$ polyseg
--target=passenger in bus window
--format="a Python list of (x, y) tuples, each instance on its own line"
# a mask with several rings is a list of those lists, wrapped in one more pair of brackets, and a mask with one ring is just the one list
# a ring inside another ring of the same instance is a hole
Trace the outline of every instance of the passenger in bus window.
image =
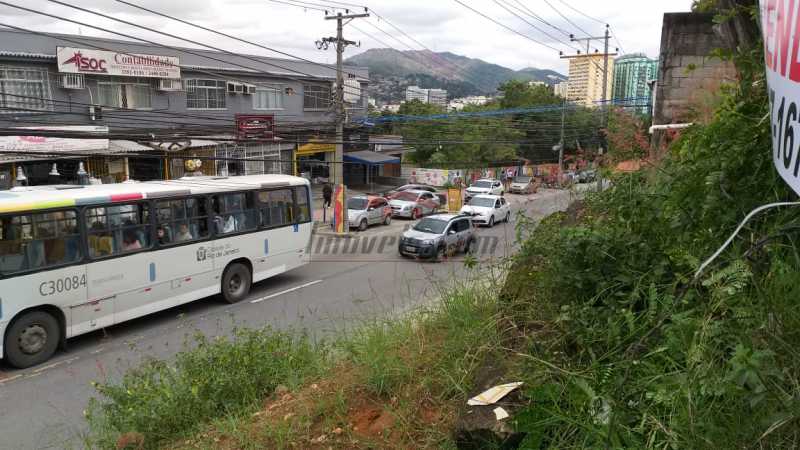
[(142, 246), (136, 234), (136, 230), (126, 230), (123, 235), (123, 251), (129, 251), (138, 250), (142, 248)]
[(190, 241), (194, 239), (191, 233), (187, 224), (182, 222), (179, 227), (179, 231), (176, 237), (176, 242), (181, 242)]
[(157, 229), (157, 235), (158, 243), (161, 245), (168, 244), (170, 243), (170, 239), (168, 235), (166, 227), (160, 226)]

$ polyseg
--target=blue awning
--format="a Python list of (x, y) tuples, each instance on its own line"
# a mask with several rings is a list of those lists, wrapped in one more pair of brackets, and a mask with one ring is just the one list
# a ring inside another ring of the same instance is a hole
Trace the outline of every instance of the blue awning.
[(345, 162), (357, 163), (369, 165), (400, 164), (400, 158), (371, 151), (357, 151), (345, 153), (343, 156)]

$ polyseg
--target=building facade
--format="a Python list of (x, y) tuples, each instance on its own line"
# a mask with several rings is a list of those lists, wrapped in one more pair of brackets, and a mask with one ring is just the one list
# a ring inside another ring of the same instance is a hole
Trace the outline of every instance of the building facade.
[[(109, 138), (98, 144), (89, 139), (41, 138), (38, 147), (23, 135), (0, 137), (0, 186), (4, 175), (16, 176), (16, 168), (22, 166), (31, 182), (38, 183), (45, 172), (52, 169), (52, 155), (45, 161), (36, 157), (36, 151), (53, 155), (67, 149), (74, 153), (97, 153), (98, 159), (58, 158), (58, 170), (67, 183), (81, 161), (91, 175), (108, 181), (165, 179), (182, 176), (185, 172), (182, 157), (204, 157), (202, 171), (208, 174), (231, 175), (296, 171), (296, 150), (307, 143), (309, 135), (333, 123), (332, 95), (336, 72), (332, 66), (291, 60), (148, 44), (110, 39), (68, 35), (39, 34), (2, 30), (0, 34), (0, 128), (25, 127), (69, 131), (89, 126), (107, 130)], [(354, 120), (366, 115), (369, 72), (365, 68), (347, 67), (345, 88), (348, 116)], [(275, 138), (257, 140), (237, 139), (236, 115), (252, 115), (254, 122), (274, 128)], [(333, 145), (317, 147), (306, 155), (328, 160), (333, 158)], [(141, 152), (142, 158), (127, 157), (133, 152)], [(169, 139), (169, 135), (194, 137)], [(109, 161), (101, 165), (99, 154)], [(127, 156), (114, 159), (114, 152)], [(150, 133), (153, 139), (140, 139)]]
[(651, 95), (650, 82), (657, 79), (658, 73), (658, 60), (652, 59), (643, 54), (632, 54), (619, 57), (615, 60), (614, 69), (613, 98), (614, 104), (624, 107), (628, 107), (643, 114), (650, 114)]
[(608, 73), (606, 85), (606, 95), (603, 99), (603, 88), (604, 56), (595, 54), (593, 55), (579, 55), (571, 58), (569, 65), (569, 77), (567, 91), (567, 100), (589, 107), (595, 107), (611, 99), (614, 75), (614, 58), (608, 58)]
[(566, 98), (568, 94), (568, 85), (569, 85), (568, 81), (563, 81), (558, 83), (553, 86), (554, 94), (559, 97)]
[(443, 107), (447, 107), (447, 90), (439, 89), (426, 89), (415, 86), (408, 86), (406, 89), (406, 101), (418, 100), (422, 102), (437, 105)]

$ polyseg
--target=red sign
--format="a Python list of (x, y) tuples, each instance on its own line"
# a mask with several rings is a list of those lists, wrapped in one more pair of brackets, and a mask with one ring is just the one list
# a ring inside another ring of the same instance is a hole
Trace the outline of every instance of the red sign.
[(275, 130), (275, 122), (274, 115), (258, 115), (238, 114), (235, 116), (236, 122), (236, 135), (238, 140), (256, 141), (263, 140), (274, 140)]

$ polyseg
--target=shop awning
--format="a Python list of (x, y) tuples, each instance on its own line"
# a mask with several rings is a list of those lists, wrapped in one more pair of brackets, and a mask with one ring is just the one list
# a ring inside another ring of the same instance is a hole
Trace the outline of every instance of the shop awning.
[(399, 164), (401, 159), (390, 155), (389, 155), (368, 151), (356, 151), (343, 154), (344, 161), (347, 162), (370, 165)]
[(151, 151), (154, 149), (152, 147), (146, 146), (133, 141), (125, 140), (110, 140), (108, 150), (111, 153), (123, 153), (132, 152)]
[(296, 156), (305, 156), (328, 152), (335, 152), (335, 144), (309, 143), (304, 145), (299, 146), (295, 153)]

